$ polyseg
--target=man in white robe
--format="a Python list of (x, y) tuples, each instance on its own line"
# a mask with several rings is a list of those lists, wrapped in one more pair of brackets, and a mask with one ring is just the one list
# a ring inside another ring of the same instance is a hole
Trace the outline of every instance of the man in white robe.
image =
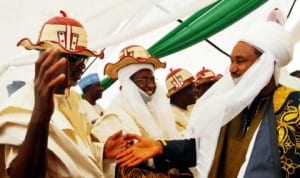
[[(299, 115), (300, 93), (293, 85), (287, 85), (288, 77), (282, 80), (283, 72), (282, 68), (290, 62), (293, 52), (293, 44), (290, 34), (280, 24), (273, 22), (264, 22), (256, 25), (247, 32), (236, 44), (231, 53), (231, 64), (224, 76), (198, 100), (191, 115), (186, 136), (191, 139), (159, 142), (147, 139), (134, 135), (128, 135), (128, 139), (134, 139), (139, 142), (118, 155), (118, 162), (123, 166), (132, 166), (154, 155), (170, 162), (178, 163), (184, 158), (186, 164), (194, 164), (197, 157), (197, 167), (200, 173), (199, 177), (268, 177), (299, 177), (300, 173), (299, 164), (299, 127), (300, 119)], [(144, 154), (138, 154), (142, 149)]]
[[(68, 17), (65, 12), (61, 11), (62, 17), (58, 16), (49, 19), (42, 27), (37, 44), (33, 43), (27, 38), (22, 39), (17, 45), (23, 46), (27, 49), (34, 49), (41, 52), (35, 66), (35, 77), (33, 82), (29, 82), (8, 99), (6, 103), (0, 108), (0, 143), (5, 156), (1, 163), (6, 170), (1, 170), (1, 174), (7, 174), (11, 177), (104, 177), (102, 169), (102, 159), (113, 152), (118, 148), (115, 144), (119, 137), (122, 142), (120, 131), (111, 138), (112, 142), (108, 142), (104, 145), (91, 139), (91, 126), (88, 120), (87, 114), (83, 112), (79, 112), (80, 95), (69, 90), (80, 78), (85, 68), (85, 62), (88, 57), (95, 56), (103, 57), (103, 54), (97, 54), (87, 48), (87, 38), (85, 30), (81, 24), (76, 20)], [(105, 146), (109, 152), (104, 151)]]
[[(104, 73), (113, 79), (118, 79), (120, 83), (120, 90), (111, 102), (101, 120), (95, 123), (92, 132), (95, 137), (104, 143), (111, 134), (121, 129), (125, 133), (134, 133), (148, 137), (158, 139), (166, 139), (177, 138), (179, 135), (175, 126), (175, 121), (164, 88), (156, 83), (154, 75), (154, 70), (160, 68), (164, 68), (165, 64), (159, 61), (159, 59), (149, 54), (142, 46), (133, 45), (125, 48), (120, 52), (119, 60), (115, 63), (108, 63), (105, 67)], [(115, 162), (113, 159), (109, 167), (103, 167), (107, 177), (113, 177), (115, 172)]]

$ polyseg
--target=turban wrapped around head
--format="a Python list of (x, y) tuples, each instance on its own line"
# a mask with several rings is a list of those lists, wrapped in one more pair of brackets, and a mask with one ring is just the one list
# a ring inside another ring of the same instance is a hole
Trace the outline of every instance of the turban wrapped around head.
[(266, 22), (262, 22), (255, 25), (251, 28), (249, 30), (244, 36), (242, 36), (240, 41), (243, 41), (247, 43), (252, 45), (263, 52), (269, 52), (274, 55), (276, 64), (277, 64), (279, 68), (284, 66), (288, 64), (292, 59), (293, 51), (293, 42), (290, 33), (281, 25), (275, 22), (268, 21)]
[[(293, 44), (289, 32), (286, 31), (283, 26), (275, 22), (265, 21), (255, 25), (246, 32), (239, 40), (250, 44), (263, 53), (241, 77), (238, 82), (234, 82), (228, 70), (221, 79), (208, 90), (196, 103), (189, 119), (185, 137), (202, 138), (199, 140), (201, 147), (197, 153), (197, 166), (200, 173), (200, 177), (207, 177), (214, 155), (220, 129), (222, 126), (230, 121), (252, 102), (259, 93), (269, 82), (274, 74), (275, 82), (282, 84), (279, 80), (281, 74), (279, 69), (286, 65), (291, 61), (293, 53)], [(249, 81), (252, 81), (250, 86)], [(257, 79), (253, 81), (253, 78)]]
[(123, 84), (125, 81), (126, 80), (130, 79), (131, 76), (140, 70), (144, 69), (148, 69), (152, 71), (153, 72), (154, 72), (154, 68), (153, 65), (146, 63), (142, 64), (131, 64), (124, 67), (118, 70), (118, 78), (121, 84)]

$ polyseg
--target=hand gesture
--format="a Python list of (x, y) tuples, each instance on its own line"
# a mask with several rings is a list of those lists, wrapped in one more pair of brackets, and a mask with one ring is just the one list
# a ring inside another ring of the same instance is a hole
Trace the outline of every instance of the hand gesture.
[(10, 177), (45, 177), (46, 173), (47, 165), (47, 146), (48, 140), (49, 122), (52, 114), (54, 110), (53, 94), (56, 86), (60, 85), (65, 79), (65, 74), (61, 74), (57, 75), (57, 70), (60, 70), (66, 63), (66, 59), (64, 58), (56, 62), (59, 54), (59, 50), (47, 50), (41, 54), (35, 64), (34, 92), (35, 101), (33, 110), (30, 122), (27, 131), (25, 139), (19, 149), (18, 154), (11, 164), (10, 167)]
[(120, 130), (109, 137), (105, 143), (104, 148), (104, 158), (116, 158), (117, 153), (123, 150), (127, 147), (127, 142), (122, 134), (122, 131)]
[(48, 123), (53, 112), (54, 108), (53, 94), (56, 87), (60, 85), (66, 78), (65, 74), (61, 74), (57, 75), (57, 71), (61, 70), (61, 68), (65, 67), (67, 59), (63, 58), (57, 61), (56, 59), (58, 58), (60, 52), (56, 49), (50, 49), (42, 52), (35, 64), (35, 70), (34, 87), (35, 103), (33, 111), (33, 116), (38, 116), (32, 118), (41, 119), (48, 119)]
[(159, 141), (144, 137), (139, 136), (135, 134), (127, 134), (126, 136), (126, 140), (130, 141), (135, 140), (136, 142), (125, 150), (121, 152), (117, 155), (117, 163), (121, 165), (122, 166), (135, 166), (155, 156), (156, 155), (162, 154), (163, 150), (163, 148), (160, 142)]

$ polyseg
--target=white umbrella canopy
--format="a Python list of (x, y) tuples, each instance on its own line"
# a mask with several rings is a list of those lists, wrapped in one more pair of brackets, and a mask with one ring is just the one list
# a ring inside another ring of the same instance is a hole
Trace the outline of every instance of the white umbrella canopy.
[[(59, 11), (64, 10), (70, 18), (75, 18), (83, 24), (88, 34), (89, 48), (96, 50), (100, 50), (106, 47), (106, 58), (95, 63), (87, 72), (95, 72), (90, 69), (98, 71), (98, 67), (111, 60), (108, 56), (123, 42), (150, 32), (183, 16), (186, 16), (201, 8), (217, 0), (204, 0), (199, 3), (195, 0), (186, 0), (184, 4), (179, 0), (175, 0), (166, 4), (167, 0), (129, 0), (125, 1), (121, 0), (112, 0), (108, 1), (100, 0), (80, 0), (75, 2), (70, 0), (61, 1), (59, 0), (45, 0), (41, 1), (29, 0), (19, 0), (11, 1), (5, 0), (0, 2), (0, 9), (3, 15), (0, 18), (3, 27), (0, 32), (1, 38), (4, 41), (0, 55), (0, 83), (1, 81), (0, 91), (5, 91), (0, 93), (0, 103), (7, 98), (6, 85), (10, 83), (14, 80), (21, 80), (28, 81), (32, 79), (34, 70), (28, 70), (29, 66), (32, 68), (37, 57), (36, 51), (28, 51), (21, 47), (16, 47), (17, 42), (24, 37), (28, 37), (34, 42), (37, 40), (40, 29), (43, 23), (50, 18), (54, 16), (60, 16)], [(153, 40), (157, 40), (165, 33), (162, 33)], [(174, 11), (180, 7), (183, 8), (179, 11)], [(171, 13), (163, 12), (166, 10)], [(144, 45), (143, 42), (138, 44)]]
[[(89, 47), (95, 50), (100, 50), (106, 47), (104, 60), (98, 60), (91, 65), (86, 74), (97, 71), (102, 78), (105, 63), (117, 60), (119, 50), (128, 45), (134, 44), (138, 44), (148, 48), (177, 25), (176, 19), (183, 19), (216, 0), (185, 0), (184, 2), (180, 0), (154, 0), (150, 1), (144, 0), (111, 0), (107, 1), (101, 0), (80, 0), (75, 2), (70, 0), (45, 0), (41, 1), (31, 0), (19, 0), (11, 1), (5, 0), (0, 2), (0, 9), (3, 15), (0, 18), (2, 23), (1, 34), (1, 38), (4, 41), (0, 55), (0, 91), (6, 90), (6, 86), (13, 80), (21, 80), (28, 81), (33, 78), (34, 67), (33, 66), (37, 56), (36, 51), (28, 51), (21, 47), (16, 47), (16, 44), (21, 38), (28, 37), (33, 41), (37, 40), (38, 34), (41, 26), (45, 21), (54, 16), (59, 15), (59, 10), (64, 10), (69, 16), (78, 20), (84, 25), (88, 33)], [(218, 73), (223, 73), (229, 62), (228, 58), (206, 42), (202, 42), (193, 46), (160, 59), (167, 62), (167, 68), (175, 68), (180, 67), (185, 68), (195, 73), (204, 66), (212, 69)], [(262, 19), (275, 7), (279, 7), (286, 15), (293, 2), (292, 0), (271, 0), (241, 20), (215, 35), (209, 39), (226, 52), (230, 54), (231, 49), (241, 33), (248, 28), (249, 24)], [(295, 6), (291, 15), (287, 23), (287, 28), (292, 28), (300, 16), (295, 12), (299, 12), (300, 4), (298, 1)], [(115, 92), (118, 84), (115, 84), (105, 92), (102, 99), (98, 102), (108, 104), (111, 92)], [(295, 60), (288, 66), (291, 71), (299, 68), (299, 56), (296, 51), (295, 56)], [(164, 79), (169, 70), (157, 70), (158, 79), (164, 86)], [(8, 97), (6, 91), (0, 93), (0, 103)]]

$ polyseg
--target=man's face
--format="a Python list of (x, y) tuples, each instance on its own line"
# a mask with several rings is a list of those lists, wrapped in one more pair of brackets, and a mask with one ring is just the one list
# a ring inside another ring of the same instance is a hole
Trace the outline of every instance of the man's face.
[(85, 96), (89, 95), (95, 102), (98, 99), (102, 98), (102, 94), (104, 90), (104, 89), (101, 84), (102, 83), (98, 82), (96, 83), (95, 83), (86, 87), (85, 92)]
[(211, 82), (203, 83), (197, 86), (197, 95), (199, 99), (212, 85), (216, 82), (215, 81)]
[[(180, 102), (185, 105), (187, 106), (190, 105), (195, 104), (195, 103), (198, 98), (198, 93), (197, 89), (194, 83), (193, 82), (188, 85), (172, 95), (170, 96), (172, 97), (176, 97), (178, 102)], [(172, 103), (176, 105), (178, 104), (174, 103)]]
[(236, 80), (243, 75), (258, 58), (259, 56), (255, 51), (257, 50), (252, 46), (244, 42), (238, 42), (233, 49), (231, 55), (231, 59), (230, 72), (233, 79)]
[(62, 54), (62, 56), (67, 58), (68, 60), (69, 65), (70, 79), (71, 86), (75, 86), (76, 85), (78, 80), (80, 80), (86, 66), (85, 67), (86, 60), (87, 62), (88, 57), (80, 55), (74, 54)]
[(154, 94), (156, 89), (155, 77), (154, 76), (152, 71), (148, 69), (144, 69), (140, 70), (131, 76), (132, 81), (142, 90), (150, 96)]

